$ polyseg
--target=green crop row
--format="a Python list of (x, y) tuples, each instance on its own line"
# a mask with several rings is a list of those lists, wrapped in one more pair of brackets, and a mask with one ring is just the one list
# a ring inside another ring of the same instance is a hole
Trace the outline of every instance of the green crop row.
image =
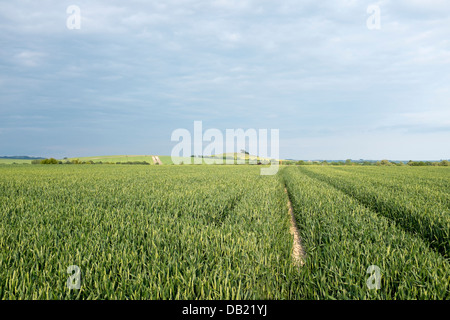
[[(388, 183), (389, 177), (380, 177), (376, 175), (370, 176), (358, 173), (362, 170), (348, 171), (337, 170), (332, 168), (316, 168), (300, 168), (304, 173), (310, 176), (325, 182), (343, 191), (356, 199), (366, 206), (374, 210), (380, 214), (390, 219), (407, 231), (413, 234), (416, 234), (426, 241), (432, 248), (441, 253), (444, 257), (448, 258), (450, 253), (450, 213), (445, 203), (438, 200), (443, 198), (439, 194), (449, 192), (444, 190), (441, 193), (437, 191), (430, 191), (427, 197), (418, 197), (416, 192), (411, 192), (411, 187), (405, 186), (404, 188), (401, 183), (394, 185)], [(448, 168), (439, 168), (442, 175), (449, 177), (450, 171)], [(416, 183), (420, 185), (420, 180), (421, 175), (417, 175)], [(396, 168), (395, 168), (391, 168), (394, 173)], [(424, 170), (422, 174), (428, 174)]]
[[(450, 299), (450, 265), (441, 255), (429, 248), (423, 240), (405, 231), (396, 224), (363, 205), (359, 201), (324, 182), (307, 175), (305, 169), (289, 167), (282, 170), (280, 174), (285, 183), (292, 202), (303, 245), (306, 252), (306, 263), (300, 272), (302, 284), (300, 296), (310, 299)], [(379, 268), (381, 276), (380, 286), (378, 290), (368, 286), (367, 282), (370, 275), (365, 272), (373, 265)]]
[[(238, 166), (201, 166), (153, 166), (149, 167), (131, 166), (32, 166), (24, 168), (18, 167), (0, 168), (0, 298), (5, 299), (286, 299), (297, 298), (298, 276), (291, 262), (292, 239), (288, 231), (289, 220), (286, 209), (286, 196), (277, 177), (260, 176), (258, 167)], [(67, 267), (77, 265), (81, 271), (81, 289), (69, 289)]]
[(333, 167), (333, 172), (337, 171), (341, 174), (350, 174), (358, 177), (359, 180), (369, 180), (373, 183), (390, 190), (390, 192), (399, 193), (405, 193), (416, 198), (420, 198), (428, 203), (436, 204), (437, 203), (450, 208), (450, 194), (448, 190), (450, 190), (450, 172), (449, 168), (443, 167), (364, 167)]

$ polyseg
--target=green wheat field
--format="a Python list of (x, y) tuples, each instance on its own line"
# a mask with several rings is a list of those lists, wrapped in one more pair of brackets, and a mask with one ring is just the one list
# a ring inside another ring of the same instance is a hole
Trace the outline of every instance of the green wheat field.
[[(275, 176), (260, 176), (261, 166), (235, 165), (134, 166), (130, 165), (93, 166), (85, 165), (1, 165), (0, 173), (0, 299), (450, 299), (450, 167), (380, 167), (282, 166)], [(292, 205), (304, 252), (304, 263), (301, 267), (292, 262), (293, 237), (290, 233), (289, 198)], [(69, 289), (67, 268), (73, 265), (80, 267), (81, 289)], [(368, 288), (369, 266), (377, 266), (382, 274), (379, 289)]]

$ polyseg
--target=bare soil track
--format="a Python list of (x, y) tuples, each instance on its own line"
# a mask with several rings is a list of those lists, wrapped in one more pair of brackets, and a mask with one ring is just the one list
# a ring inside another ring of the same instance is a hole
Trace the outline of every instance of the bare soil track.
[(162, 163), (160, 159), (159, 160), (159, 156), (152, 156), (152, 159), (155, 165), (156, 164), (162, 165)]
[(298, 267), (303, 266), (305, 262), (305, 252), (302, 246), (302, 245), (301, 241), (294, 214), (294, 212), (286, 187), (285, 188), (285, 192), (288, 196), (288, 204), (287, 202), (290, 219), (290, 232), (292, 236), (293, 234), (293, 249), (292, 254), (294, 265)]

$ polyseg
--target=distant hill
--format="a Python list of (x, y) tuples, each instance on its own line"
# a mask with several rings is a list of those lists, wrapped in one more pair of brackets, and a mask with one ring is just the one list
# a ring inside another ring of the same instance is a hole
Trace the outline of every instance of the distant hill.
[[(246, 159), (266, 161), (270, 161), (272, 159), (270, 158), (265, 158), (240, 152), (241, 153), (225, 153), (213, 155), (210, 156), (212, 158), (235, 158), (242, 160), (242, 159)], [(205, 156), (206, 159), (208, 156)]]
[[(116, 163), (118, 162), (123, 163), (135, 161), (144, 161), (149, 163), (153, 165), (152, 155), (107, 155), (103, 156), (79, 157), (74, 157), (61, 159), (59, 160), (66, 161), (78, 160), (81, 161), (93, 161), (94, 163), (103, 162), (103, 163), (108, 162)], [(170, 156), (160, 156), (159, 157), (163, 164), (171, 164)]]
[(22, 156), (0, 156), (0, 159), (8, 159), (25, 160), (29, 160), (42, 159), (46, 159), (43, 157), (38, 157)]
[[(80, 161), (92, 161), (95, 163), (101, 162), (103, 163), (107, 162), (118, 163), (116, 162), (124, 163), (132, 161), (145, 161), (153, 165), (153, 160), (151, 155), (111, 155), (107, 156), (102, 156), (80, 157), (73, 157), (61, 159), (58, 160), (65, 161), (71, 161), (76, 159)], [(262, 158), (255, 156), (247, 154), (241, 153), (224, 153), (211, 156), (204, 156), (205, 159), (209, 158), (210, 159), (219, 158), (220, 160), (224, 158), (232, 159), (236, 156), (237, 159), (242, 160), (246, 159), (259, 160), (263, 162), (270, 161), (270, 158)], [(169, 164), (173, 164), (173, 160), (171, 156), (165, 155), (159, 155), (159, 158), (164, 165)], [(174, 157), (177, 161), (181, 161), (186, 164), (194, 162), (194, 156), (189, 157)]]

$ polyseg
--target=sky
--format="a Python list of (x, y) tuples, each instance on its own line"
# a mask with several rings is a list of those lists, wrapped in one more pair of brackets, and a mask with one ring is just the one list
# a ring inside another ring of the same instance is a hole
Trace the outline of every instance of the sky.
[[(67, 1), (0, 1), (0, 155), (23, 155), (61, 158), (103, 155), (170, 155), (176, 143), (170, 139), (173, 131), (183, 128), (193, 132), (194, 121), (202, 121), (203, 129), (217, 129), (225, 133), (226, 129), (279, 129), (279, 157), (294, 159), (349, 159), (437, 160), (450, 158), (450, 0), (334, 1), (261, 0)], [(79, 8), (79, 29), (70, 9), (73, 4)], [(379, 8), (379, 15), (370, 7)]]

